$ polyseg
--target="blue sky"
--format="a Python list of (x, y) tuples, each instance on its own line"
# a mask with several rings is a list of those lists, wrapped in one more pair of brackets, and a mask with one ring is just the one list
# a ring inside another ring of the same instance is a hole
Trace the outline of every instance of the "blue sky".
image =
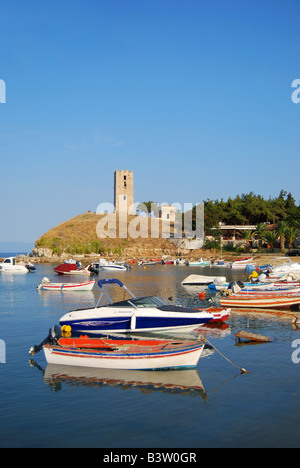
[(237, 1), (166, 0), (0, 0), (0, 78), (6, 82), (6, 104), (0, 104), (0, 159), (1, 163), (0, 208), (1, 225), (0, 241), (34, 241), (50, 228), (86, 210), (95, 211), (100, 202), (113, 202), (113, 174), (115, 169), (134, 170), (136, 201), (195, 203), (208, 199), (221, 199), (252, 191), (267, 198), (278, 196), (281, 189), (288, 190), (300, 204), (300, 186), (299, 181), (300, 105), (292, 102), (292, 81), (300, 78), (299, 54), (300, 34), (299, 21), (300, 1), (241, 0)]

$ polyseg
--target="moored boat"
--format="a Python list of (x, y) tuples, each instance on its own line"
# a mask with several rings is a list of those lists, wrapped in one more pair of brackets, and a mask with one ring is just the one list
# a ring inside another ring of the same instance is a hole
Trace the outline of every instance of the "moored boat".
[(178, 259), (176, 259), (175, 264), (181, 266), (187, 266), (188, 262), (188, 261), (182, 258)]
[(210, 266), (211, 262), (210, 261), (206, 261), (201, 258), (197, 261), (188, 262), (188, 266)]
[(273, 284), (267, 285), (268, 284), (260, 286), (258, 283), (258, 285), (248, 286), (241, 289), (237, 294), (246, 295), (271, 295), (269, 294), (276, 295), (300, 295), (300, 284), (289, 284), (283, 285), (279, 284), (277, 285)]
[(64, 263), (54, 268), (54, 270), (57, 274), (62, 275), (72, 276), (75, 275), (84, 275), (91, 276), (94, 272), (90, 265), (84, 268), (79, 267), (75, 262), (75, 264), (71, 263)]
[(247, 265), (249, 266), (250, 265), (254, 267), (255, 267), (255, 263), (252, 262), (253, 258), (254, 257), (244, 257), (246, 258), (241, 258), (237, 259), (232, 263), (231, 268), (236, 269), (246, 269)]
[[(254, 289), (261, 291), (269, 290), (273, 288), (277, 290), (287, 289), (291, 289), (293, 287), (296, 289), (300, 287), (300, 284), (296, 282), (287, 282), (283, 281), (273, 282), (269, 281), (269, 282), (259, 282), (254, 283), (250, 282), (245, 282), (245, 283), (238, 281), (237, 284), (241, 283), (241, 291), (249, 291)], [(226, 282), (224, 283), (216, 281), (214, 283), (208, 284), (207, 288), (212, 292), (221, 291), (227, 289), (231, 289), (231, 285), (236, 282), (230, 282), (232, 283)]]
[(60, 346), (50, 345), (45, 345), (44, 348), (45, 357), (48, 363), (53, 364), (80, 366), (99, 368), (138, 370), (147, 370), (183, 368), (195, 368), (200, 358), (204, 345), (195, 344), (180, 346), (169, 345), (168, 350), (165, 344), (164, 347), (143, 349), (137, 346), (131, 347), (130, 350), (128, 345), (118, 349), (105, 351), (96, 349), (92, 350), (75, 349), (67, 349)]
[(220, 304), (224, 307), (246, 308), (263, 309), (288, 309), (299, 310), (300, 296), (274, 295), (234, 295), (220, 298)]
[(219, 260), (215, 260), (211, 262), (210, 266), (213, 267), (220, 267), (229, 268), (231, 267), (231, 263), (226, 261), (222, 259), (217, 259)]
[[(209, 307), (211, 308), (204, 309), (208, 312), (213, 316), (213, 318), (209, 323), (209, 324), (214, 323), (219, 323), (224, 322), (229, 319), (231, 311), (231, 309), (229, 308), (223, 309), (225, 308)], [(194, 309), (197, 310), (204, 310), (202, 309)]]
[[(120, 280), (116, 279), (103, 279), (98, 281), (98, 284), (102, 290), (98, 303), (94, 308), (74, 310), (64, 315), (60, 320), (60, 326), (69, 325), (74, 332), (84, 332), (96, 334), (115, 332), (119, 333), (170, 330), (175, 331), (185, 329), (194, 329), (212, 320), (214, 316), (206, 310), (201, 310), (197, 311), (190, 307), (184, 307), (168, 304), (161, 298), (157, 296), (147, 296), (136, 298)], [(103, 287), (109, 284), (114, 284), (124, 288), (125, 292), (129, 293), (131, 297), (129, 299), (113, 303), (113, 302)], [(104, 293), (110, 304), (99, 306)]]
[(148, 260), (140, 260), (138, 263), (139, 266), (143, 266), (156, 265), (160, 263), (160, 262), (156, 260), (152, 260), (146, 261)]
[(129, 269), (128, 266), (115, 263), (109, 263), (106, 265), (100, 265), (100, 270), (107, 271), (126, 271)]
[(79, 283), (55, 283), (51, 282), (48, 278), (43, 278), (42, 282), (41, 283), (37, 288), (39, 289), (37, 290), (54, 291), (68, 292), (71, 291), (90, 291), (94, 288), (95, 280), (88, 281)]
[(99, 262), (92, 263), (92, 267), (95, 272), (98, 273), (101, 271), (126, 271), (132, 267), (130, 266), (124, 262), (118, 262), (112, 261), (108, 262), (108, 261), (104, 259), (100, 259)]
[(27, 273), (35, 270), (35, 267), (30, 263), (25, 264), (17, 263), (17, 261), (16, 257), (6, 257), (0, 264), (0, 272), (5, 273), (18, 273), (22, 274), (23, 273)]
[(221, 277), (215, 276), (194, 275), (190, 275), (184, 279), (181, 283), (184, 286), (206, 286), (211, 284), (218, 283), (222, 284), (226, 282), (226, 277), (220, 276)]
[(46, 359), (49, 364), (67, 365), (85, 367), (135, 370), (153, 370), (191, 368), (195, 368), (199, 360), (205, 345), (204, 341), (160, 340), (129, 340), (91, 339), (87, 337), (73, 338), (60, 338), (55, 331), (40, 345), (31, 348), (30, 352), (31, 356), (43, 348)]

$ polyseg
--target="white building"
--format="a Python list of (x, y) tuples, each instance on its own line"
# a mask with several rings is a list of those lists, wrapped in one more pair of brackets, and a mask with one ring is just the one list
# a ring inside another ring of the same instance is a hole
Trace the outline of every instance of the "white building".
[(164, 220), (162, 221), (167, 221), (171, 223), (175, 223), (175, 207), (172, 205), (164, 204), (158, 207), (158, 218)]

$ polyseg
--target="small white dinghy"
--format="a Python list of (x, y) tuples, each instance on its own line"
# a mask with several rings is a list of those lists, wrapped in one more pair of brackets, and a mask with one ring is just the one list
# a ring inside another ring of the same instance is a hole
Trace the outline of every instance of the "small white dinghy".
[(226, 277), (221, 276), (219, 277), (214, 276), (194, 275), (190, 275), (180, 283), (184, 286), (206, 286), (214, 283), (217, 281), (218, 283), (222, 283), (226, 282)]
[(42, 279), (42, 283), (37, 287), (38, 290), (55, 291), (90, 291), (94, 288), (95, 280), (88, 281), (79, 283), (51, 283), (51, 281), (46, 277)]

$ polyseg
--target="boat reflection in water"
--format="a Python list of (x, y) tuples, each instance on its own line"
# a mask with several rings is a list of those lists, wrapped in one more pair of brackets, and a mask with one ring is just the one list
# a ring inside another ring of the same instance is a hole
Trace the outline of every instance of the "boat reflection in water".
[(200, 395), (206, 399), (206, 393), (202, 382), (196, 369), (168, 371), (143, 371), (107, 369), (100, 369), (60, 365), (48, 364), (44, 373), (44, 382), (52, 388), (56, 392), (61, 390), (64, 385), (74, 387), (82, 386), (87, 387), (118, 387), (123, 390), (128, 389), (138, 389), (145, 393), (151, 393), (157, 391), (188, 395)]

